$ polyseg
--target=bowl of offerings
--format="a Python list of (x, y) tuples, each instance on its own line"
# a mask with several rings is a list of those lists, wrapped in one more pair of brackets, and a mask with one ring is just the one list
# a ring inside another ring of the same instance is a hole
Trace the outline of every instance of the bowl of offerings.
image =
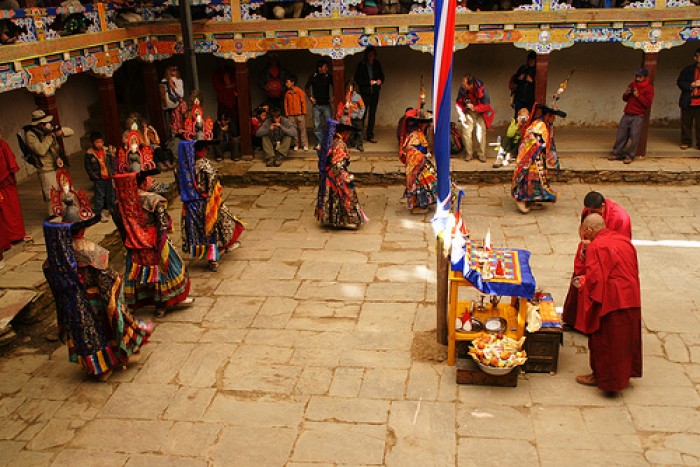
[(524, 337), (518, 341), (504, 336), (500, 334), (497, 335), (491, 334), (472, 341), (472, 345), (469, 350), (470, 355), (484, 372), (488, 374), (499, 376), (508, 374), (517, 366), (523, 365), (527, 360), (526, 352), (521, 349), (525, 339)]

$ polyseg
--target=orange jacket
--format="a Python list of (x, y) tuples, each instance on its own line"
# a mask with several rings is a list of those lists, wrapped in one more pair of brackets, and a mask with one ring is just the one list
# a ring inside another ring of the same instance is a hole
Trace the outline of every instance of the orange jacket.
[(306, 93), (302, 89), (295, 85), (292, 89), (287, 91), (284, 98), (284, 110), (286, 116), (303, 115), (307, 114), (306, 105)]

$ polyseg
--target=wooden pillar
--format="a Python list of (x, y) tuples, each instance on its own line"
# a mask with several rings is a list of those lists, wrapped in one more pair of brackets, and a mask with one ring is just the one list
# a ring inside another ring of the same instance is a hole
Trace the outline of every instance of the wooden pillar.
[(152, 63), (143, 63), (143, 69), (144, 87), (147, 98), (148, 121), (155, 129), (158, 133), (163, 143), (170, 137), (169, 133), (166, 129), (166, 125), (162, 108), (161, 96), (159, 84), (161, 79), (158, 75), (156, 64)]
[(98, 77), (98, 89), (101, 112), (103, 120), (104, 136), (106, 144), (117, 147), (121, 146), (121, 130), (119, 114), (113, 77)]
[(253, 151), (251, 125), (251, 105), (250, 92), (249, 67), (247, 62), (236, 62), (235, 66), (236, 80), (238, 92), (238, 108), (240, 141), (241, 153), (244, 158), (249, 159), (253, 158)]
[(439, 344), (447, 345), (448, 341), (448, 332), (447, 319), (448, 313), (449, 273), (450, 261), (444, 250), (444, 239), (440, 235), (437, 240), (437, 249), (436, 253), (437, 261), (437, 276), (436, 321), (437, 325), (436, 330), (436, 339)]
[(334, 93), (333, 98), (333, 104), (331, 114), (333, 119), (335, 116), (335, 108), (339, 103), (344, 101), (345, 97), (345, 58), (340, 59), (332, 59), (332, 66), (333, 90)]
[[(56, 126), (61, 125), (60, 120), (59, 113), (57, 107), (56, 98), (55, 94), (50, 96), (47, 96), (43, 94), (35, 94), (35, 102), (36, 106), (44, 111), (47, 115), (49, 114), (53, 115), (53, 119), (52, 123)], [(65, 154), (64, 142), (62, 137), (58, 137), (57, 140), (61, 150)]]
[(548, 104), (547, 93), (548, 64), (549, 58), (549, 54), (537, 54), (536, 63), (535, 90), (535, 98), (537, 102), (546, 105)]
[[(643, 54), (642, 67), (647, 69), (649, 73), (648, 78), (651, 85), (654, 85), (656, 69), (657, 69), (658, 56), (658, 52), (648, 53), (646, 52)], [(646, 156), (648, 134), (650, 118), (650, 107), (645, 114), (643, 127), (638, 147), (636, 156)]]

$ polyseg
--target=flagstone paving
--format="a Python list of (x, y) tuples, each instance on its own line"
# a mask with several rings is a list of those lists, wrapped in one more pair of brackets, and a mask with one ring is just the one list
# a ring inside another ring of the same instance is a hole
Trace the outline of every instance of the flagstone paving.
[[(401, 204), (402, 187), (362, 187), (358, 193), (371, 221), (359, 231), (322, 230), (314, 221), (315, 192), (312, 187), (293, 188), (256, 186), (224, 190), (228, 206), (249, 224), (240, 249), (224, 256), (220, 271), (211, 274), (202, 263), (189, 263), (196, 304), (173, 312), (160, 320), (139, 364), (116, 372), (106, 384), (91, 380), (68, 361), (65, 346), (46, 356), (29, 342), (0, 358), (0, 465), (193, 466), (388, 466), (585, 465), (700, 464), (700, 271), (700, 186), (559, 184), (560, 202), (525, 217), (516, 211), (505, 184), (485, 186), (467, 186), (462, 212), (475, 238), (481, 238), (490, 227), (493, 245), (527, 248), (534, 252), (530, 262), (539, 286), (552, 293), (559, 306), (564, 300), (576, 245), (577, 219), (585, 192), (595, 187), (629, 210), (638, 247), (643, 295), (645, 374), (615, 398), (575, 383), (574, 376), (589, 371), (585, 337), (566, 333), (557, 374), (525, 374), (514, 389), (455, 385), (455, 369), (444, 364), (445, 351), (435, 342), (435, 250), (429, 215), (411, 216)], [(36, 281), (43, 247), (39, 246), (11, 260), (28, 282)], [(170, 206), (178, 243), (179, 204)], [(100, 223), (96, 238), (109, 227)]]

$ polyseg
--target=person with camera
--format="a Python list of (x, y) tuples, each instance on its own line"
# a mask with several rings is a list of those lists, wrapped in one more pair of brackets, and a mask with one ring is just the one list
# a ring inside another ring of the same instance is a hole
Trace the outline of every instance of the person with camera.
[(486, 162), (486, 130), (490, 127), (494, 117), (494, 111), (490, 104), (490, 96), (482, 81), (472, 75), (468, 74), (463, 77), (456, 101), (456, 110), (462, 126), (462, 136), (466, 153), (465, 160), (470, 161), (475, 156), (482, 162)]
[(74, 131), (53, 124), (53, 115), (47, 115), (42, 109), (37, 109), (32, 114), (32, 123), (24, 128), (24, 141), (28, 149), (33, 153), (45, 203), (46, 203), (48, 215), (53, 215), (51, 199), (51, 188), (59, 189), (56, 177), (56, 170), (68, 165), (68, 161), (59, 144), (59, 137), (72, 136)]
[[(654, 89), (648, 78), (648, 69), (642, 68), (636, 72), (634, 81), (629, 84), (622, 97), (623, 101), (627, 103), (624, 109), (624, 114), (620, 121), (618, 128), (612, 153), (607, 159), (614, 161), (621, 160), (626, 164), (631, 164), (636, 155), (644, 123), (645, 114), (650, 110), (654, 96)], [(628, 141), (630, 147), (625, 151)]]

